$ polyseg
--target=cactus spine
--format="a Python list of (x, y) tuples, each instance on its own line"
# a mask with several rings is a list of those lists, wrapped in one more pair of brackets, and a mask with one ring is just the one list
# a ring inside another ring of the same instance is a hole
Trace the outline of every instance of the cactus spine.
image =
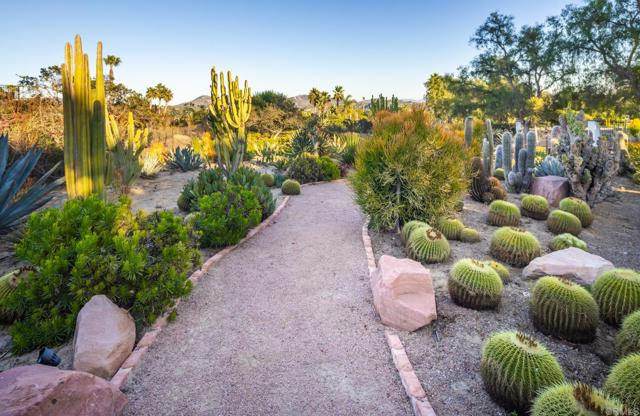
[(473, 138), (473, 117), (469, 116), (465, 118), (464, 125), (464, 131), (465, 143), (467, 147), (467, 148), (471, 147)]
[(67, 191), (70, 198), (83, 197), (95, 194), (104, 197), (104, 187), (106, 164), (106, 113), (102, 50), (102, 43), (98, 42), (97, 48), (95, 85), (92, 89), (88, 55), (83, 53), (81, 40), (80, 36), (76, 34), (73, 51), (70, 43), (65, 44), (65, 61), (61, 67), (63, 98), (64, 130), (64, 153), (65, 175)]

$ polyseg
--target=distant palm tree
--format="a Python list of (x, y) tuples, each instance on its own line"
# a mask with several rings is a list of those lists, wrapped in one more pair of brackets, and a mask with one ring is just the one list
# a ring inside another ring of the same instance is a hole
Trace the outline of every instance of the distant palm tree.
[(312, 88), (308, 94), (308, 98), (310, 103), (313, 107), (317, 107), (319, 102), (319, 100), (321, 93), (316, 87)]
[(150, 104), (152, 104), (154, 100), (159, 98), (159, 93), (156, 87), (148, 87), (146, 91), (145, 97), (149, 100)]
[(335, 86), (333, 93), (333, 98), (336, 102), (336, 107), (339, 107), (340, 103), (340, 101), (344, 100), (345, 95), (344, 94), (344, 89), (343, 87), (338, 85), (339, 86)]
[(115, 80), (114, 73), (114, 67), (117, 67), (122, 62), (120, 58), (114, 55), (107, 55), (104, 59), (105, 64), (109, 66), (109, 80), (113, 82)]

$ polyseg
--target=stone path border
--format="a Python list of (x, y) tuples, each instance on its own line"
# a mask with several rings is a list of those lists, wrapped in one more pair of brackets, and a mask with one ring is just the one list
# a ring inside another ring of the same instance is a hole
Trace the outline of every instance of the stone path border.
[[(148, 349), (153, 343), (162, 330), (168, 323), (168, 319), (171, 311), (168, 311), (156, 320), (151, 327), (139, 341), (129, 356), (111, 379), (110, 382), (120, 390), (125, 384), (132, 370), (137, 366)], [(200, 269), (192, 273), (188, 279), (192, 284), (194, 288), (197, 284), (199, 279), (207, 273), (209, 269), (217, 263), (228, 254), (271, 224), (288, 203), (290, 196), (285, 196), (281, 203), (272, 214), (257, 226), (249, 231), (247, 235), (239, 242), (235, 245), (229, 246), (221, 250), (204, 262)], [(177, 299), (172, 310), (176, 308), (181, 301)]]
[[(402, 383), (409, 398), (415, 416), (437, 416), (429, 401), (420, 381), (415, 373), (408, 357), (405, 349), (398, 335), (390, 327), (385, 327), (385, 335), (392, 357), (393, 361), (398, 372)], [(373, 285), (373, 276), (377, 268), (375, 259), (368, 230), (369, 221), (367, 219), (362, 228), (362, 238), (367, 258), (370, 280), (370, 284)]]

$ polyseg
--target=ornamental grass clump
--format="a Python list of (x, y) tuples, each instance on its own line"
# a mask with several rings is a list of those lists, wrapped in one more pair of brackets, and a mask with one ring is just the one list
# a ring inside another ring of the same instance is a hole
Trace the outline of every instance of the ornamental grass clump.
[(587, 250), (587, 244), (582, 240), (569, 233), (564, 233), (554, 236), (549, 244), (550, 250), (555, 251), (562, 250), (567, 248), (572, 247), (578, 248), (585, 251)]
[(522, 197), (521, 204), (521, 214), (527, 217), (538, 220), (546, 220), (549, 214), (549, 204), (546, 198), (538, 195), (526, 195)]
[(515, 267), (523, 267), (541, 254), (541, 247), (536, 237), (532, 234), (524, 229), (512, 227), (502, 227), (495, 231), (491, 239), (490, 248), (490, 254), (498, 260)]
[(640, 310), (639, 310), (629, 315), (623, 320), (621, 328), (616, 337), (615, 342), (616, 353), (620, 358), (632, 353), (640, 353)]
[(464, 174), (465, 152), (460, 150), (463, 146), (462, 139), (458, 137), (446, 126), (440, 123), (429, 113), (417, 108), (412, 110), (392, 113), (386, 112), (377, 112), (374, 124), (373, 136), (359, 143), (356, 158), (355, 171), (351, 179), (357, 202), (369, 217), (372, 228), (386, 230), (398, 229), (400, 224), (415, 218), (421, 218), (428, 222), (434, 221), (440, 217), (451, 213), (467, 187), (467, 181)]
[(531, 416), (629, 416), (630, 414), (627, 408), (619, 401), (600, 390), (585, 384), (578, 382), (573, 384), (565, 383), (550, 387), (541, 392), (535, 400), (531, 412)]
[(583, 200), (579, 198), (572, 197), (568, 197), (561, 200), (559, 205), (560, 210), (568, 212), (576, 216), (580, 221), (582, 227), (587, 228), (592, 224), (593, 220), (593, 215), (591, 209), (587, 203)]
[(502, 200), (495, 200), (489, 205), (488, 220), (488, 224), (501, 227), (506, 226), (519, 226), (521, 217), (518, 207), (512, 203)]
[(568, 212), (559, 210), (552, 211), (547, 220), (547, 229), (554, 234), (570, 233), (576, 236), (579, 235), (582, 230), (582, 226), (578, 217)]
[(495, 270), (485, 262), (472, 259), (462, 259), (455, 263), (450, 272), (450, 276), (448, 280), (448, 290), (452, 300), (458, 305), (469, 308), (478, 310), (495, 308), (500, 304), (503, 292), (503, 286), (501, 278)]
[(406, 248), (409, 256), (415, 260), (427, 263), (437, 263), (445, 261), (450, 256), (450, 246), (445, 236), (437, 230), (427, 226), (418, 227), (412, 231), (407, 242)]
[(607, 378), (604, 385), (604, 391), (614, 397), (618, 399), (631, 409), (632, 415), (640, 414), (640, 354), (632, 354), (623, 358), (614, 365)]
[(592, 293), (599, 306), (601, 318), (606, 322), (612, 325), (620, 325), (625, 317), (636, 310), (640, 309), (640, 274), (630, 269), (617, 268), (605, 272), (596, 279), (592, 286)]

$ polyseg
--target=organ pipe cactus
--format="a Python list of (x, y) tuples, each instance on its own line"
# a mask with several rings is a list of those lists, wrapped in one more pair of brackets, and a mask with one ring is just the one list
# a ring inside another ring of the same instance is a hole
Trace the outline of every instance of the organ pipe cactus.
[(102, 50), (102, 43), (98, 41), (97, 50), (95, 87), (93, 86), (90, 75), (88, 55), (83, 53), (80, 35), (76, 35), (73, 51), (70, 42), (65, 45), (65, 61), (61, 67), (63, 99), (64, 127), (64, 158), (67, 192), (70, 198), (85, 197), (94, 194), (104, 197), (104, 187), (106, 168), (106, 113)]
[(597, 278), (592, 287), (592, 291), (594, 298), (599, 305), (601, 318), (606, 322), (612, 325), (620, 325), (625, 317), (629, 314), (640, 308), (640, 274), (630, 269), (617, 268), (605, 272)]
[(521, 166), (520, 162), (518, 158), (520, 151), (523, 147), (524, 138), (524, 134), (521, 132), (517, 132), (515, 136), (515, 149), (514, 153), (515, 157), (515, 165), (514, 170), (519, 171), (519, 170)]
[(462, 259), (455, 263), (450, 272), (450, 276), (448, 282), (448, 291), (453, 301), (460, 306), (479, 310), (496, 308), (500, 303), (502, 298), (503, 288), (502, 280), (494, 269), (489, 265), (484, 262), (472, 259)]
[(465, 143), (467, 147), (467, 148), (471, 147), (473, 139), (473, 117), (469, 116), (465, 118), (464, 125), (464, 133)]
[(505, 132), (502, 136), (502, 161), (501, 166), (504, 170), (504, 175), (505, 179), (507, 178), (512, 169), (512, 136), (510, 132)]
[(488, 145), (488, 166), (486, 167), (487, 171), (487, 176), (492, 176), (494, 167), (494, 135), (491, 120), (487, 119), (485, 122), (485, 127)]
[(516, 134), (516, 164), (515, 171), (509, 172), (506, 177), (506, 187), (511, 192), (527, 192), (532, 184), (534, 169), (535, 148), (537, 139), (535, 132), (531, 131), (526, 135), (526, 149), (521, 146), (525, 136), (521, 133)]

